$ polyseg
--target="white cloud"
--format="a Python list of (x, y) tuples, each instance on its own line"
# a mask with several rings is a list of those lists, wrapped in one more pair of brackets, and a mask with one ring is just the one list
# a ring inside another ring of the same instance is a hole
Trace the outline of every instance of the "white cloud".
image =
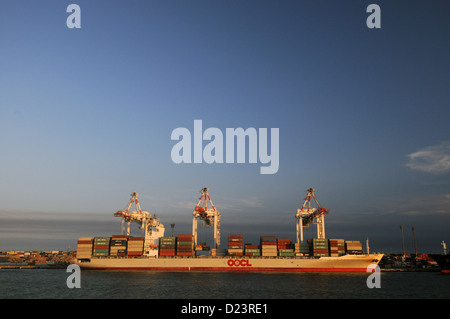
[(409, 161), (406, 166), (412, 169), (426, 172), (431, 173), (438, 174), (450, 172), (450, 142), (443, 142), (440, 144), (427, 147), (408, 155)]

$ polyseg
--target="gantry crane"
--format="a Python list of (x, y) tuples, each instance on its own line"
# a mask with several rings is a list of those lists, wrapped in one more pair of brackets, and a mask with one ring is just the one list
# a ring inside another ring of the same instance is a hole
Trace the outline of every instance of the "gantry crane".
[[(317, 224), (317, 238), (324, 239), (325, 237), (325, 232), (324, 215), (327, 215), (330, 211), (325, 208), (320, 206), (318, 201), (314, 193), (315, 192), (314, 188), (308, 188), (307, 191), (307, 195), (304, 203), (301, 209), (298, 209), (296, 214), (297, 224), (297, 244), (303, 242), (303, 227), (309, 227), (309, 224), (313, 223)], [(316, 202), (317, 208), (312, 208), (311, 205), (311, 198)]]
[[(122, 217), (122, 235), (130, 235), (130, 225), (132, 221), (140, 225), (139, 229), (143, 230), (144, 239), (144, 255), (149, 256), (157, 256), (158, 239), (164, 235), (165, 230), (164, 225), (160, 223), (159, 218), (155, 215), (152, 216), (148, 211), (142, 211), (138, 199), (138, 192), (132, 192), (130, 201), (124, 210), (120, 210), (114, 213), (114, 217)], [(129, 212), (134, 202), (136, 208), (131, 213)]]
[[(194, 209), (193, 214), (193, 225), (192, 232), (194, 239), (195, 246), (197, 243), (197, 229), (198, 219), (203, 220), (203, 226), (208, 227), (214, 226), (214, 230), (215, 248), (218, 248), (220, 244), (220, 213), (215, 207), (210, 197), (208, 188), (202, 188), (201, 192), (202, 194), (197, 204)], [(208, 209), (208, 200), (212, 206)]]

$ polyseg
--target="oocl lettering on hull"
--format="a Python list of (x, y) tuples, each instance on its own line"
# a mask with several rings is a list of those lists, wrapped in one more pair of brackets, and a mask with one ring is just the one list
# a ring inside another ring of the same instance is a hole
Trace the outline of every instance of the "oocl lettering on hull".
[(227, 263), (230, 267), (236, 266), (237, 267), (251, 267), (252, 265), (248, 259), (229, 259)]
[[(235, 149), (236, 151), (236, 163), (246, 163), (246, 154), (248, 154), (248, 163), (255, 163), (259, 162), (267, 166), (260, 166), (260, 174), (276, 174), (279, 168), (279, 128), (270, 128), (270, 155), (268, 147), (268, 128), (262, 128), (256, 129), (252, 127), (246, 129), (240, 128), (226, 128), (225, 137), (225, 153), (224, 150), (224, 135), (220, 129), (215, 127), (207, 128), (203, 133), (202, 120), (194, 120), (194, 128), (193, 139), (189, 129), (182, 127), (177, 128), (172, 131), (171, 140), (179, 141), (173, 147), (171, 151), (171, 158), (173, 162), (177, 164), (184, 163), (205, 163), (209, 164), (218, 163), (224, 163), (224, 152), (225, 154), (225, 163), (235, 163)], [(210, 141), (210, 142), (203, 147), (203, 141)], [(193, 161), (192, 158), (192, 148), (193, 150)], [(248, 138), (248, 144), (245, 142)]]

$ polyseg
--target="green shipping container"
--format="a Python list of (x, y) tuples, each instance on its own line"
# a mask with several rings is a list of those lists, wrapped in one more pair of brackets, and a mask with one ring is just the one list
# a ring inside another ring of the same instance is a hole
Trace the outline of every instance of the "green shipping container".
[(281, 252), (280, 251), (279, 256), (284, 257), (292, 257), (294, 256), (294, 252)]
[(94, 249), (93, 251), (94, 253), (98, 252), (101, 253), (105, 252), (109, 252), (109, 249)]
[(317, 248), (320, 249), (324, 248), (328, 248), (328, 245), (322, 244), (313, 244), (313, 248)]
[(94, 241), (94, 245), (110, 245), (110, 241)]
[(160, 244), (160, 248), (165, 249), (171, 249), (169, 248), (175, 249), (176, 247), (176, 245), (172, 244)]
[(93, 256), (107, 256), (109, 255), (109, 251), (105, 249), (94, 249), (93, 254)]
[(191, 241), (178, 241), (177, 244), (180, 245), (191, 245), (194, 243)]
[(282, 253), (292, 253), (295, 251), (292, 249), (279, 249), (279, 252)]

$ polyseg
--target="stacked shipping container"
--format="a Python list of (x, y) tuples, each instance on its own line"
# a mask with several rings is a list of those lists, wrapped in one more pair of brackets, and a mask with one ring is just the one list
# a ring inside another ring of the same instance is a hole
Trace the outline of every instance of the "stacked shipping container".
[(345, 241), (342, 239), (329, 239), (329, 244), (330, 256), (333, 257), (337, 257), (345, 254)]
[(234, 256), (243, 256), (244, 254), (244, 250), (243, 235), (228, 235), (228, 254)]
[(144, 237), (129, 237), (128, 239), (127, 256), (130, 257), (138, 257), (143, 255)]
[(277, 247), (279, 256), (286, 257), (293, 257), (294, 255), (294, 250), (291, 239), (277, 239)]
[[(341, 256), (347, 253), (352, 254), (363, 254), (362, 245), (360, 241), (346, 241), (342, 239), (319, 239), (315, 238), (308, 240), (308, 243), (293, 244), (291, 239), (278, 239), (274, 236), (260, 236), (260, 246), (249, 244), (243, 244), (243, 235), (228, 235), (228, 255), (233, 256), (257, 256), (274, 257), (278, 256), (283, 257), (306, 256), (323, 257), (327, 256), (336, 257)], [(105, 257), (109, 256), (114, 257), (123, 257), (127, 256), (134, 257), (143, 255), (144, 237), (131, 237), (124, 235), (114, 235), (111, 237), (79, 237), (77, 244), (77, 258)], [(193, 235), (178, 235), (178, 237), (161, 237), (159, 245), (159, 256), (163, 257), (174, 256), (195, 256)], [(213, 256), (226, 256), (227, 249), (212, 249), (210, 255)]]
[(126, 256), (127, 246), (128, 236), (126, 235), (113, 235), (111, 239), (110, 250), (110, 256), (124, 257)]
[(362, 245), (360, 241), (345, 241), (346, 249), (347, 253), (352, 254), (359, 254), (363, 253), (362, 249)]
[(81, 237), (78, 239), (77, 246), (77, 258), (90, 258), (92, 257), (93, 245), (93, 237)]
[(339, 240), (337, 244), (338, 248), (338, 254), (341, 255), (345, 255), (346, 251), (345, 245), (345, 241), (341, 240)]
[(315, 257), (325, 257), (329, 256), (329, 246), (328, 239), (324, 239), (314, 238), (310, 240), (311, 248), (312, 255)]
[(258, 245), (246, 244), (244, 246), (244, 252), (245, 256), (261, 256), (261, 254), (260, 249)]
[(176, 254), (176, 247), (177, 249), (176, 242), (176, 237), (161, 237), (159, 240), (159, 256), (175, 256)]
[(104, 257), (109, 256), (110, 242), (110, 237), (94, 237), (93, 250), (93, 256), (97, 256), (96, 257), (100, 256)]
[(310, 252), (310, 244), (308, 243), (303, 243), (297, 244), (296, 242), (295, 247), (295, 254), (297, 254), (299, 256), (309, 256)]
[(273, 257), (277, 256), (277, 241), (275, 236), (261, 236), (260, 239), (261, 254), (263, 257), (266, 256)]
[(177, 236), (177, 250), (176, 255), (178, 256), (182, 256), (191, 257), (195, 255), (194, 246), (194, 240), (193, 235), (189, 234), (182, 234)]

